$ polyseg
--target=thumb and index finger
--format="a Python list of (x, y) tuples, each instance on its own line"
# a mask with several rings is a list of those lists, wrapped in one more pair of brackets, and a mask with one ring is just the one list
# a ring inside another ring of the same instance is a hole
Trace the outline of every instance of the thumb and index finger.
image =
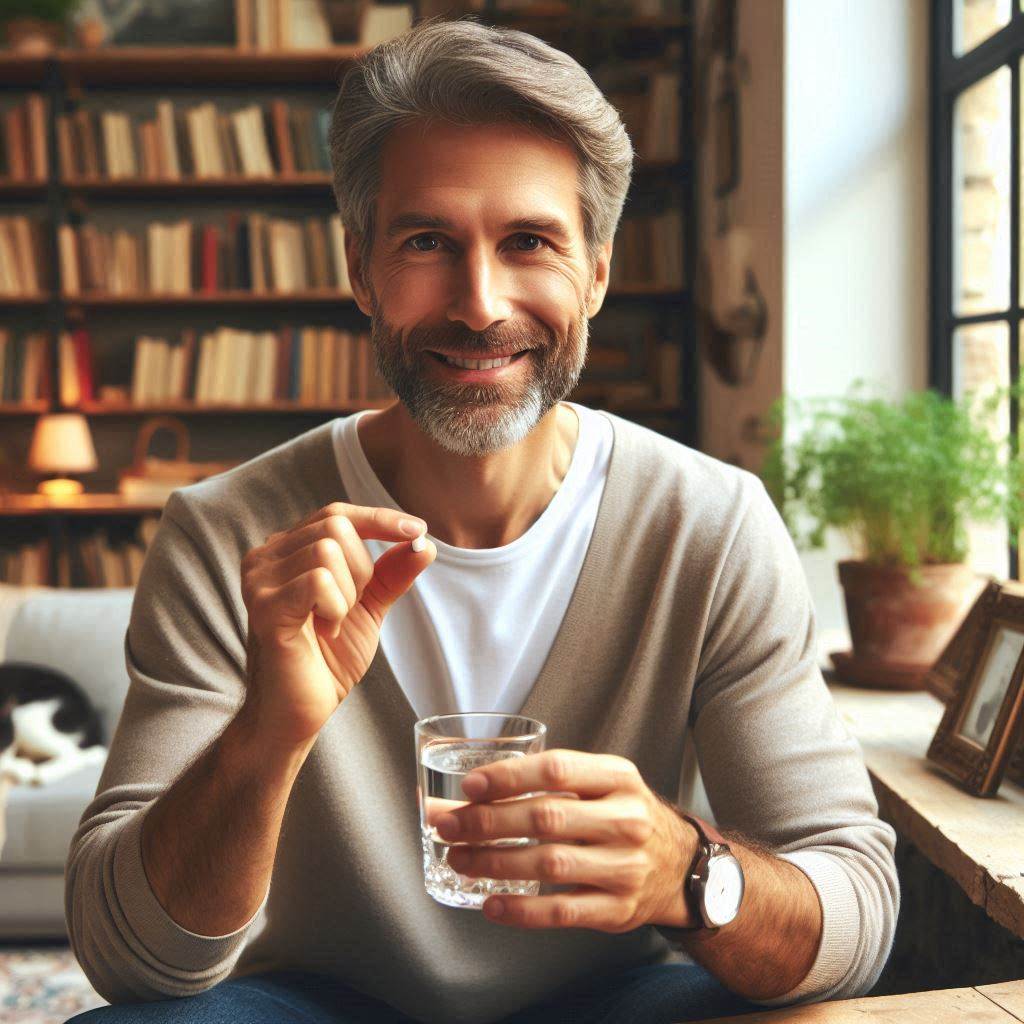
[(387, 611), (412, 585), (417, 577), (436, 557), (437, 551), (432, 541), (426, 536), (428, 526), (424, 520), (399, 510), (383, 507), (364, 506), (336, 501), (318, 510), (297, 525), (302, 527), (333, 515), (341, 515), (349, 519), (361, 539), (389, 541), (393, 544), (374, 562), (374, 574), (363, 590), (361, 602), (379, 625)]

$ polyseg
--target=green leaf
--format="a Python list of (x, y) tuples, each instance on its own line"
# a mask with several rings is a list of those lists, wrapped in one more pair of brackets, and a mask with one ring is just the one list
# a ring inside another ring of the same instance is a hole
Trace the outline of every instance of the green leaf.
[(761, 469), (761, 478), (798, 546), (823, 547), (830, 527), (849, 536), (862, 559), (879, 565), (912, 566), (966, 561), (969, 549), (967, 523), (1007, 522), (1014, 545), (1020, 524), (1024, 473), (1018, 453), (1020, 446), (1008, 436), (1008, 401), (1021, 394), (1021, 383), (984, 395), (971, 393), (956, 401), (931, 390), (909, 393), (897, 402), (868, 394), (863, 380), (856, 380), (844, 397), (795, 400), (785, 396), (774, 402), (766, 417), (772, 436)]

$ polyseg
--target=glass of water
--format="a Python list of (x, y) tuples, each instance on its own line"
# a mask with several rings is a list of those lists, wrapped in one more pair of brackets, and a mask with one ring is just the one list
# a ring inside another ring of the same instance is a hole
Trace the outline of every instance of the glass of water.
[[(519, 757), (544, 750), (547, 728), (542, 722), (522, 716), (502, 713), (478, 712), (434, 716), (418, 720), (414, 728), (418, 771), (417, 795), (419, 807), (426, 892), (434, 899), (449, 906), (479, 910), (488, 896), (499, 894), (538, 895), (540, 880), (493, 879), (460, 875), (447, 863), (448, 851), (453, 846), (478, 845), (519, 847), (537, 844), (537, 840), (527, 837), (499, 838), (472, 844), (448, 841), (438, 834), (435, 823), (440, 816), (470, 802), (461, 789), (462, 779), (475, 768), (501, 759)], [(522, 799), (536, 794), (529, 793), (507, 799)]]

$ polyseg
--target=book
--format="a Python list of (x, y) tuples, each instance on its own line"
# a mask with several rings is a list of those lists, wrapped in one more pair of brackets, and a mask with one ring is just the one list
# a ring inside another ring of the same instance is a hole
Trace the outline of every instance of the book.
[(177, 136), (173, 103), (168, 99), (161, 99), (156, 102), (156, 114), (161, 162), (162, 167), (167, 178), (178, 181), (182, 176), (178, 153)]
[(6, 177), (12, 181), (24, 182), (29, 180), (29, 160), (27, 134), (28, 130), (23, 105), (9, 107), (4, 113), (4, 129), (7, 159)]
[(287, 101), (275, 99), (270, 102), (270, 115), (274, 147), (278, 168), (282, 176), (290, 176), (296, 174), (296, 165), (289, 127), (289, 113)]
[(408, 3), (384, 5), (372, 3), (365, 9), (359, 42), (361, 46), (371, 47), (402, 34), (413, 26), (413, 5)]
[(75, 358), (78, 392), (82, 401), (91, 402), (94, 398), (94, 371), (91, 339), (88, 331), (82, 327), (71, 332), (72, 348)]
[(59, 364), (58, 368), (60, 388), (60, 397), (62, 404), (68, 407), (78, 407), (81, 397), (78, 369), (76, 363), (76, 353), (73, 341), (69, 332), (64, 331), (59, 334)]

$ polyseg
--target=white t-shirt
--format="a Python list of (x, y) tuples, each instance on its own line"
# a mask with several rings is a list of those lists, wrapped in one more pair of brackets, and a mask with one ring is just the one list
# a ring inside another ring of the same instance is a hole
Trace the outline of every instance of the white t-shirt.
[[(611, 421), (602, 412), (568, 401), (579, 417), (579, 432), (568, 471), (545, 510), (524, 534), (509, 544), (494, 548), (469, 549), (452, 546), (431, 536), (439, 554), (386, 616), (381, 631), (381, 647), (417, 716), (474, 711), (518, 713), (540, 671), (560, 627), (588, 547), (606, 479), (613, 437)], [(353, 504), (401, 509), (374, 472), (358, 439), (357, 420), (369, 410), (362, 410), (333, 421), (334, 446), (347, 500)], [(388, 541), (364, 540), (375, 561), (390, 545)]]

